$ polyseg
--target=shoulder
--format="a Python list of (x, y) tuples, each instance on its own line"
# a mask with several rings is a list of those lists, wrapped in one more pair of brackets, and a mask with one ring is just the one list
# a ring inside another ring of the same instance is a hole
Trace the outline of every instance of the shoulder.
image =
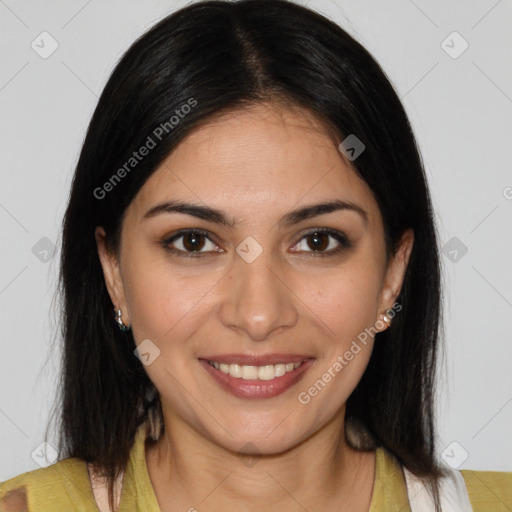
[(66, 506), (72, 506), (77, 503), (82, 503), (86, 500), (93, 499), (86, 463), (78, 458), (68, 458), (60, 461), (47, 467), (27, 472), (0, 483), (0, 502), (2, 511), (31, 511), (48, 510), (48, 507), (57, 505)]
[(486, 512), (490, 510), (494, 512), (507, 512), (512, 510), (512, 472), (477, 471), (467, 470), (460, 470), (464, 479), (472, 507), (475, 512)]
[(86, 467), (85, 462), (80, 459), (74, 458), (68, 458), (55, 463), (47, 467), (38, 469), (23, 473), (8, 480), (0, 483), (0, 496), (4, 496), (6, 493), (19, 487), (30, 485), (37, 485), (58, 484), (70, 477), (77, 477), (83, 470), (86, 471)]

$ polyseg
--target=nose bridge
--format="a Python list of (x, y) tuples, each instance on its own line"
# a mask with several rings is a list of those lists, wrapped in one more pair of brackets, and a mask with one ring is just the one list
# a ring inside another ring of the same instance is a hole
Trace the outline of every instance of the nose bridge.
[(298, 317), (292, 293), (285, 283), (285, 279), (280, 275), (280, 267), (273, 259), (271, 254), (264, 251), (253, 261), (249, 262), (237, 255), (230, 273), (230, 284), (229, 289), (221, 308), (221, 320), (226, 326), (244, 331), (249, 338), (255, 341), (261, 341), (267, 338), (271, 332), (280, 327), (291, 326), (295, 324)]

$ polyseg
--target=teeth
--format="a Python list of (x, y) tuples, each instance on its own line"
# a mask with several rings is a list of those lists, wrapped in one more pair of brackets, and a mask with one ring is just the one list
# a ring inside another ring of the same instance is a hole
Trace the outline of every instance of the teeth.
[(258, 368), (255, 366), (248, 366), (242, 365), (242, 369), (241, 367), (242, 373), (242, 379), (247, 380), (254, 380), (258, 378)]
[(250, 366), (235, 364), (228, 364), (210, 361), (208, 362), (218, 370), (235, 378), (241, 378), (245, 380), (271, 380), (277, 377), (280, 377), (292, 371), (300, 366), (303, 362), (289, 363), (282, 363), (274, 365), (256, 366)]
[(265, 366), (259, 367), (257, 371), (257, 378), (260, 380), (271, 380), (275, 378), (275, 366), (273, 365), (267, 365)]
[(275, 375), (276, 377), (280, 377), (284, 375), (286, 372), (286, 365), (284, 364), (276, 364), (275, 367)]
[(242, 378), (242, 366), (241, 366), (237, 364), (232, 364), (230, 365), (229, 366), (229, 374), (234, 377), (237, 378)]

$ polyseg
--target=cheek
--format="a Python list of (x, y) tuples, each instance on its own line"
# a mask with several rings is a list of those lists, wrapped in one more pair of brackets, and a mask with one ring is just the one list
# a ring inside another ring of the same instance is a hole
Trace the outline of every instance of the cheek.
[[(179, 349), (179, 340), (188, 338), (198, 326), (197, 320), (207, 306), (209, 294), (217, 281), (221, 278), (222, 274), (215, 272), (201, 272), (199, 269), (182, 273), (166, 262), (152, 262), (152, 264), (136, 264), (137, 259), (135, 253), (132, 259), (126, 259), (126, 269), (124, 273), (126, 298), (130, 312), (133, 334), (137, 344), (147, 338), (153, 340), (162, 350)], [(168, 342), (172, 339), (173, 343)]]
[(181, 411), (182, 415), (192, 420), (194, 408), (188, 401), (187, 394), (182, 393), (183, 385), (189, 387), (192, 374), (190, 370), (195, 351), (198, 334), (205, 320), (205, 314), (208, 307), (209, 292), (220, 277), (207, 274), (193, 276), (182, 276), (168, 265), (147, 265), (142, 268), (127, 273), (126, 282), (130, 284), (125, 288), (132, 321), (132, 330), (136, 346), (145, 343), (140, 347), (147, 347), (145, 340), (149, 339), (156, 347), (149, 345), (150, 361), (145, 367), (146, 372), (163, 397)]
[(344, 268), (340, 268), (323, 277), (307, 283), (300, 296), (316, 316), (322, 320), (330, 334), (337, 342), (342, 343), (355, 337), (364, 329), (375, 324), (381, 286), (381, 276), (373, 265), (352, 265)]
[(302, 296), (313, 314), (312, 318), (317, 318), (322, 321), (317, 323), (323, 326), (326, 342), (322, 347), (322, 357), (318, 360), (314, 370), (301, 387), (298, 399), (321, 422), (335, 412), (340, 404), (344, 404), (361, 379), (370, 358), (373, 346), (374, 328), (378, 313), (378, 301), (382, 279), (378, 265), (370, 260), (362, 260), (332, 272), (329, 277), (310, 282), (309, 295), (306, 294), (307, 287), (303, 288)]

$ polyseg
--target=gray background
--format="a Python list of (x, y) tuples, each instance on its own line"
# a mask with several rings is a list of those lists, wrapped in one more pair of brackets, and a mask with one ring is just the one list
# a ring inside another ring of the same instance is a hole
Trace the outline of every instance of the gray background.
[[(339, 1), (306, 2), (310, 6), (338, 22), (373, 53), (397, 88), (414, 127), (425, 162), (439, 224), (446, 289), (446, 362), (439, 388), (439, 419), (440, 455), (455, 468), (512, 470), (512, 336), (512, 273), (511, 268), (512, 174), (510, 166), (512, 95), (511, 51), (512, 45), (512, 5), (510, 0), (454, 1), (399, 0), (395, 1)], [(51, 447), (43, 454), (40, 447), (52, 405), (59, 362), (57, 305), (52, 302), (56, 285), (60, 239), (60, 224), (68, 194), (71, 177), (93, 108), (113, 66), (135, 38), (160, 19), (187, 2), (157, 1), (31, 1), (0, 0), (0, 44), (3, 49), (0, 74), (1, 150), (0, 227), (1, 231), (0, 300), (1, 349), (0, 372), (0, 481), (53, 460)], [(51, 50), (52, 37), (59, 47), (45, 59), (39, 54)], [(55, 432), (48, 440), (55, 445)]]

